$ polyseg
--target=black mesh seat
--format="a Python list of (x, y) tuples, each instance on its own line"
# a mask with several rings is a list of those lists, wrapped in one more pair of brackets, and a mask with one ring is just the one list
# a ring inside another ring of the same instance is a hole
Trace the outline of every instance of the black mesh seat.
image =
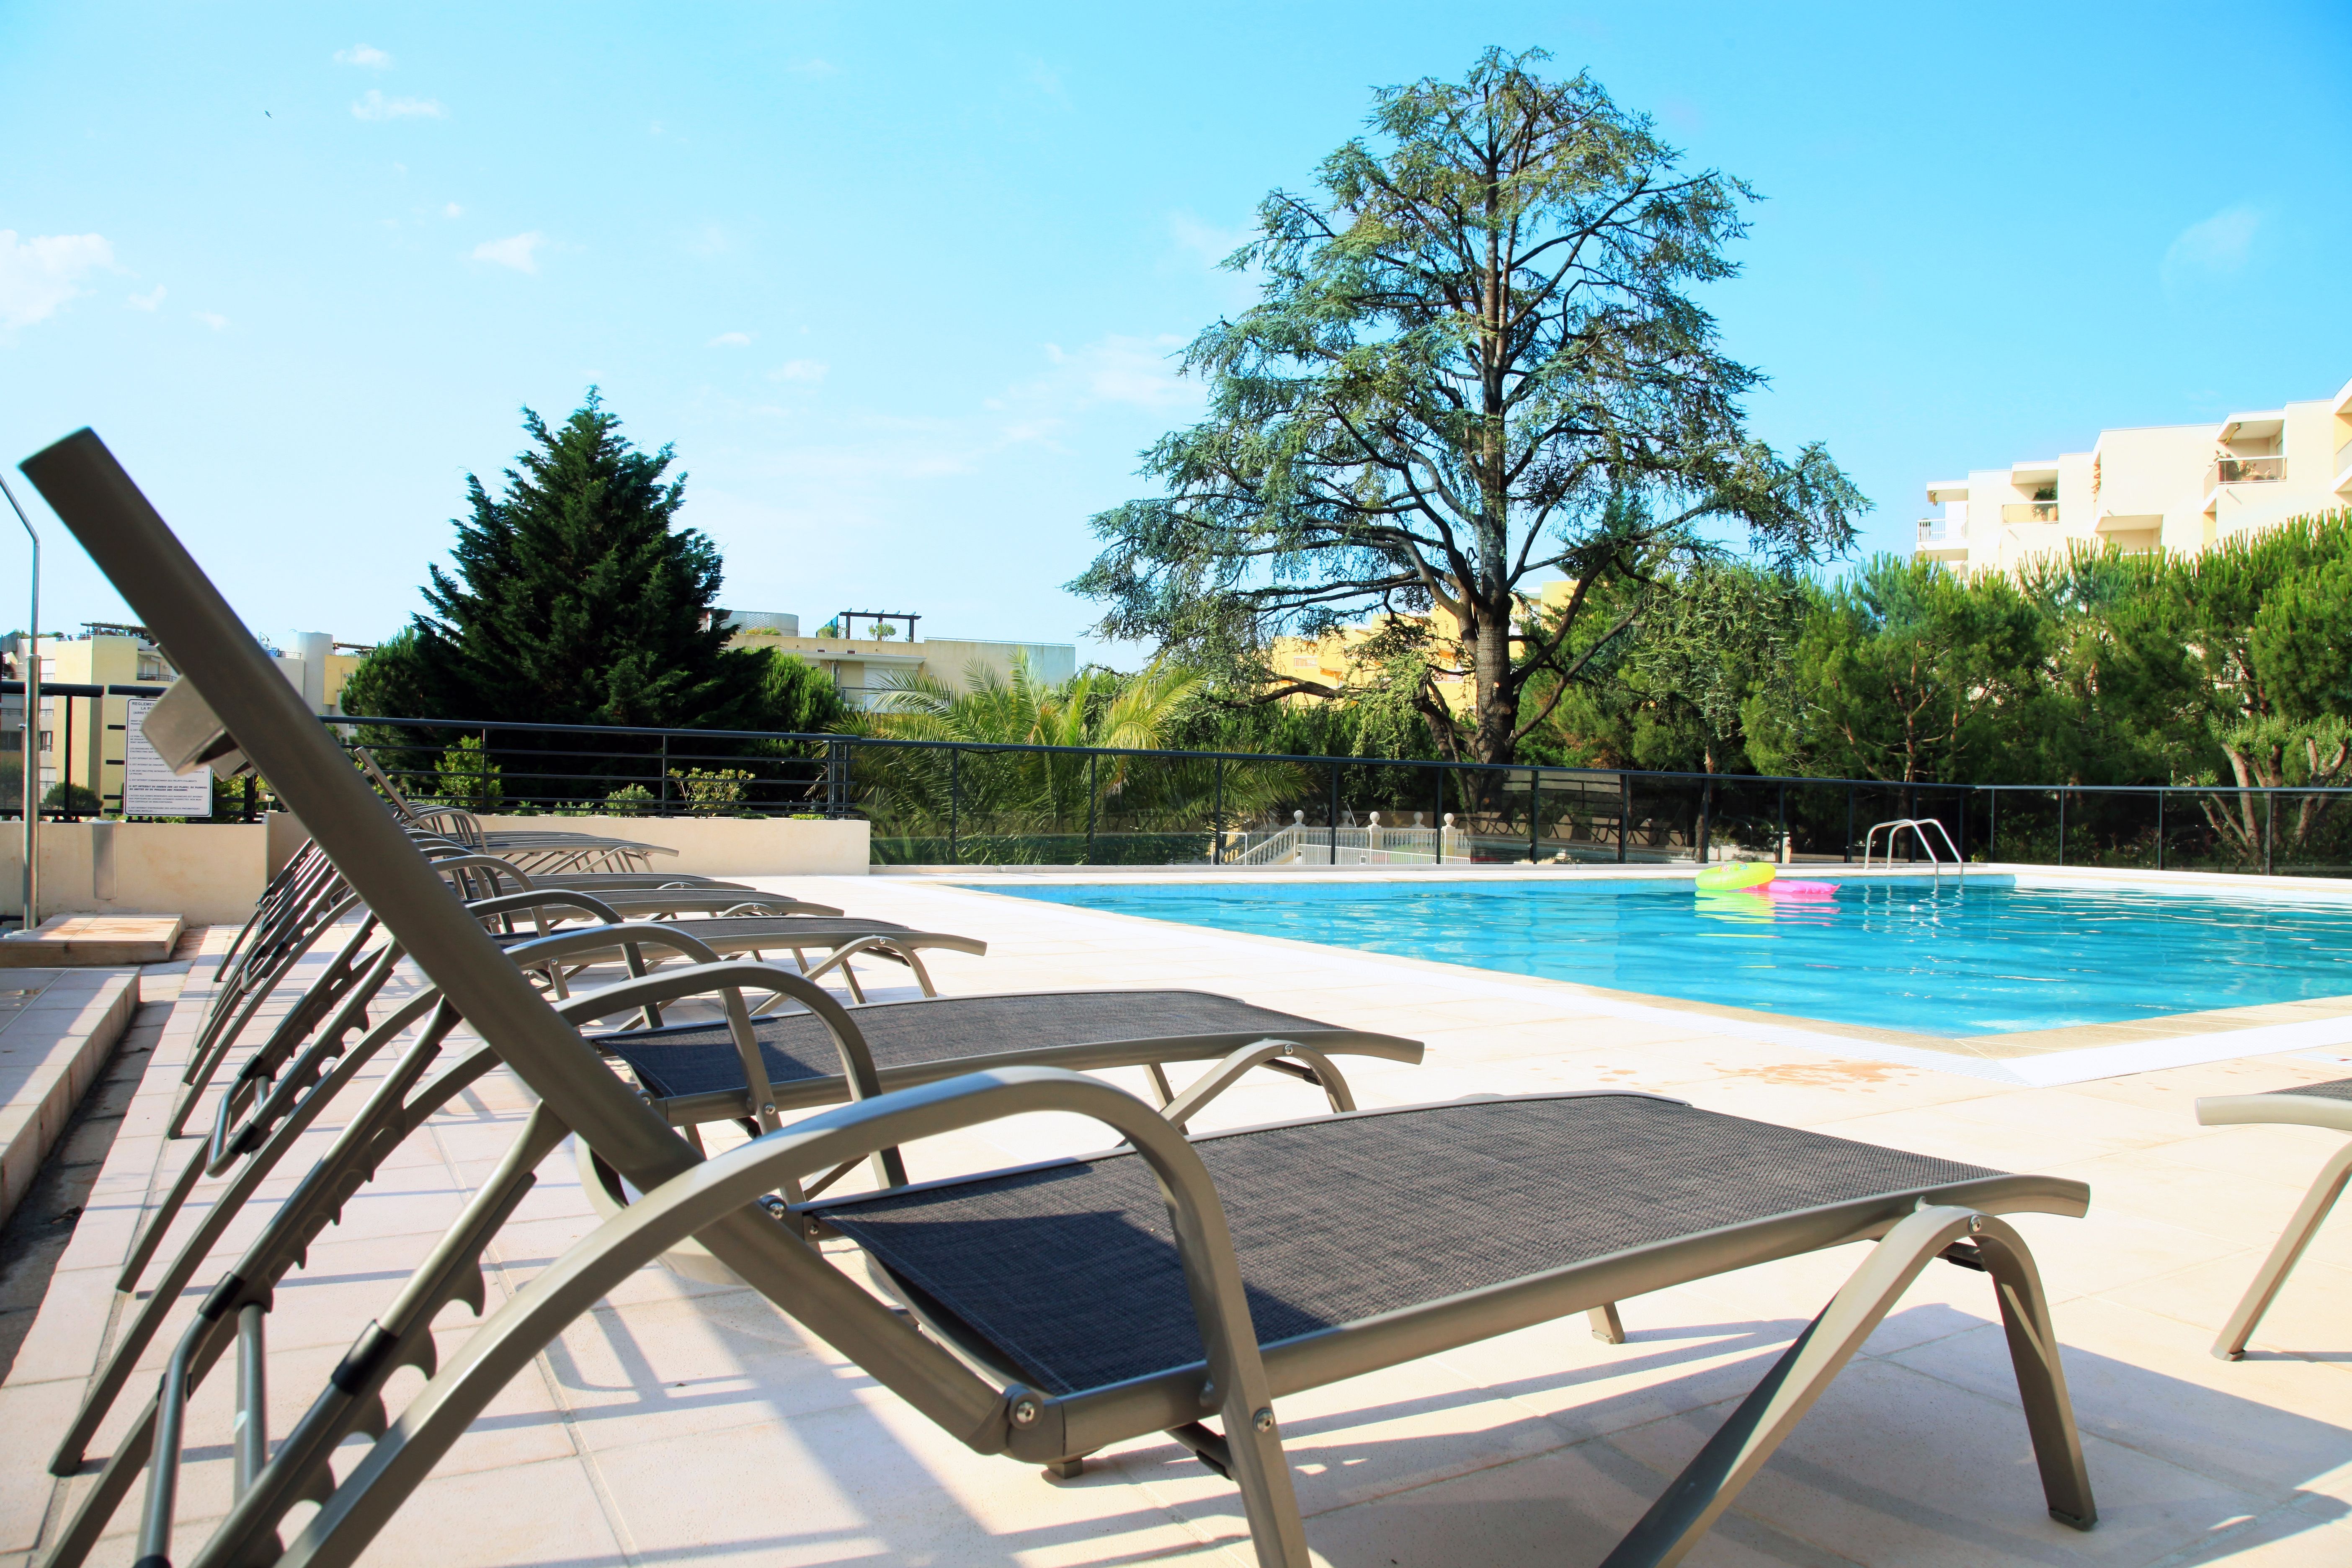
[(2352, 1079), (2346, 1079), (2267, 1092), (2277, 1095), (2289, 1095), (2352, 1101)]
[[(980, 1058), (1053, 1048), (1066, 1053), (1092, 1045), (1105, 1049), (1090, 1065), (1213, 1058), (1264, 1037), (1417, 1060), (1420, 1049), (1410, 1042), (1349, 1030), (1212, 994), (1184, 991), (1054, 993), (947, 998), (873, 1005), (852, 1014), (881, 1074), (950, 1062), (961, 1068)], [(645, 1089), (663, 1098), (721, 1092), (740, 1095), (746, 1088), (740, 1058), (723, 1026), (690, 1026), (598, 1037), (598, 1047), (629, 1065)], [(756, 1031), (772, 1086), (839, 1078), (843, 1066), (831, 1037), (815, 1016), (801, 1013), (756, 1019)]]
[[(1835, 1205), (1885, 1197), (1891, 1220), (1916, 1198), (2003, 1173), (1630, 1094), (1466, 1102), (1323, 1120), (1194, 1140), (1225, 1207), (1258, 1339), (1265, 1345), (1647, 1246)], [(816, 1205), (826, 1221), (861, 1245), (929, 1312), (940, 1315), (1043, 1390), (1060, 1394), (1179, 1368), (1203, 1356), (1161, 1194), (1150, 1167), (1136, 1155), (1110, 1156)]]
[[(664, 921), (663, 927), (690, 936), (725, 952), (738, 952), (759, 948), (788, 949), (793, 947), (822, 948), (841, 945), (868, 935), (908, 936), (934, 942), (964, 941), (914, 931), (905, 925), (881, 921), (802, 916), (728, 916)], [(536, 932), (521, 931), (500, 939), (510, 943), (536, 940)]]

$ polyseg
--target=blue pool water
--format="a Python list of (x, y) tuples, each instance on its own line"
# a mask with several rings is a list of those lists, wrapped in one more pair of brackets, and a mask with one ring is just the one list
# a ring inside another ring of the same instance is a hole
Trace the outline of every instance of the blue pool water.
[(1905, 879), (1845, 885), (1833, 900), (1810, 903), (1765, 900), (1748, 893), (1694, 895), (1688, 883), (1615, 881), (1080, 885), (992, 889), (1021, 897), (1255, 934), (1271, 935), (1811, 1018), (1948, 1037), (2052, 1028), (2352, 993), (2352, 903), (2228, 899), (2173, 893), (2052, 889)]

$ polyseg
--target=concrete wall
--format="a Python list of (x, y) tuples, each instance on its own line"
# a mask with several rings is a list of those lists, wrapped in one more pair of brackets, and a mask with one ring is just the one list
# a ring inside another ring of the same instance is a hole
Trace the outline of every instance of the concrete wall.
[(719, 877), (768, 875), (864, 875), (870, 859), (869, 825), (862, 820), (799, 820), (785, 818), (552, 816), (486, 816), (480, 818), (485, 830), (573, 831), (667, 847), (679, 851), (675, 857), (654, 856), (651, 868)]
[[(43, 823), (39, 828), (41, 917), (65, 913), (179, 914), (191, 924), (243, 923), (267, 884), (268, 828), (265, 825), (88, 822)], [(0, 887), (9, 898), (21, 884), (21, 825), (10, 824), (0, 834)]]

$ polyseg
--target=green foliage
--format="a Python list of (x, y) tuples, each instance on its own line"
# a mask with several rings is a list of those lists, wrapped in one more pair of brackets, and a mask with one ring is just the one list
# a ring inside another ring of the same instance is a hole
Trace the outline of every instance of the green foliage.
[[(1417, 712), (1446, 754), (1505, 762), (1536, 720), (1521, 711), (1528, 686), (1580, 673), (1565, 655), (1598, 588), (1711, 554), (1727, 527), (1780, 562), (1842, 550), (1866, 503), (1818, 445), (1787, 460), (1745, 433), (1738, 401), (1761, 377), (1718, 352), (1714, 323), (1687, 291), (1733, 276), (1725, 247), (1745, 232), (1746, 185), (1717, 172), (1682, 173), (1677, 154), (1586, 76), (1554, 83), (1534, 74), (1544, 55), (1487, 51), (1458, 84), (1428, 79), (1377, 93), (1370, 139), (1351, 140), (1322, 163), (1316, 197), (1276, 191), (1261, 205), (1257, 235), (1227, 263), (1263, 275), (1261, 301), (1194, 339), (1184, 369), (1209, 383), (1209, 417), (1160, 440), (1145, 461), (1168, 493), (1126, 503), (1093, 520), (1104, 550), (1072, 588), (1106, 603), (1105, 635), (1143, 639), (1244, 689), (1334, 691), (1279, 678), (1265, 663), (1272, 635), (1318, 631), (1384, 611), (1443, 611), (1446, 637), (1385, 650), (1364, 672), (1384, 692), (1366, 717), (1389, 728), (1400, 703)], [(1517, 629), (1524, 584), (1559, 571), (1589, 591), (1534, 636)], [(1475, 694), (1466, 716), (1445, 700), (1433, 674), (1457, 663)]]
[[(1229, 770), (1221, 797), (1215, 764), (1178, 758), (1105, 757), (1046, 751), (999, 752), (861, 748), (854, 763), (877, 843), (905, 845), (907, 858), (943, 861), (950, 856), (984, 862), (1076, 859), (1092, 824), (1097, 843), (1150, 841), (1143, 857), (1163, 860), (1188, 841), (1204, 857), (1221, 798), (1227, 825), (1265, 809), (1296, 787), (1293, 769), (1277, 764)], [(928, 676), (890, 676), (879, 707), (844, 728), (876, 737), (973, 744), (1150, 750), (1165, 747), (1178, 721), (1201, 699), (1202, 677), (1161, 663), (1129, 677), (1094, 668), (1057, 684), (1036, 680), (1024, 659), (1016, 659), (1009, 678), (975, 665), (959, 689)]]
[(61, 781), (50, 786), (40, 803), (44, 813), (73, 817), (98, 817), (103, 814), (102, 803), (97, 794), (85, 785)]
[(480, 736), (464, 736), (444, 750), (435, 762), (436, 781), (433, 795), (434, 803), (479, 814), (497, 811), (505, 797), (501, 766), (487, 755)]
[[(608, 792), (596, 810), (603, 815), (620, 816), (653, 816), (656, 798), (652, 791), (641, 784), (630, 784)], [(558, 815), (588, 815), (592, 813), (583, 802), (580, 809), (572, 810), (558, 807)]]
[(668, 776), (677, 784), (677, 795), (692, 815), (728, 815), (744, 800), (747, 785), (755, 775), (747, 770), (690, 768), (683, 771), (671, 769)]

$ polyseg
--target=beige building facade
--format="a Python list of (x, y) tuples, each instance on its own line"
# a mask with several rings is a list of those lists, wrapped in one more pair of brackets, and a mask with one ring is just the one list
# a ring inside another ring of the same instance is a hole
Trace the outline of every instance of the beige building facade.
[(2013, 571), (2036, 557), (2062, 556), (2074, 548), (2191, 553), (2295, 517), (2352, 506), (2352, 381), (2331, 397), (2235, 414), (2218, 423), (2104, 430), (2091, 450), (1970, 473), (1927, 486), (1927, 502), (1940, 510), (1917, 523), (1916, 555), (1968, 570)]
[[(723, 610), (716, 612), (732, 630), (729, 647), (771, 649), (794, 655), (827, 673), (851, 706), (869, 710), (881, 700), (893, 679), (923, 676), (961, 691), (971, 670), (983, 670), (1008, 679), (1016, 661), (1025, 659), (1033, 679), (1051, 685), (1071, 679), (1077, 671), (1076, 645), (914, 637), (800, 636), (798, 616), (788, 613)], [(837, 634), (843, 627), (838, 620), (820, 628), (821, 634)], [(911, 634), (914, 617), (884, 617), (905, 620)]]
[[(1277, 637), (1268, 650), (1269, 668), (1277, 679), (1305, 681), (1342, 689), (1353, 679), (1361, 646), (1381, 628), (1377, 622), (1335, 629), (1319, 637)], [(1535, 613), (1545, 616), (1565, 605), (1576, 588), (1572, 581), (1563, 579), (1543, 584), (1538, 595), (1523, 601)], [(1450, 710), (1458, 713), (1470, 708), (1474, 694), (1467, 675), (1441, 673), (1435, 679)], [(1441, 645), (1451, 645), (1458, 654), (1460, 623), (1450, 612), (1437, 607), (1424, 618)], [(1298, 691), (1283, 700), (1297, 706), (1328, 700), (1313, 693)], [(1455, 661), (1466, 669), (1466, 658)]]

